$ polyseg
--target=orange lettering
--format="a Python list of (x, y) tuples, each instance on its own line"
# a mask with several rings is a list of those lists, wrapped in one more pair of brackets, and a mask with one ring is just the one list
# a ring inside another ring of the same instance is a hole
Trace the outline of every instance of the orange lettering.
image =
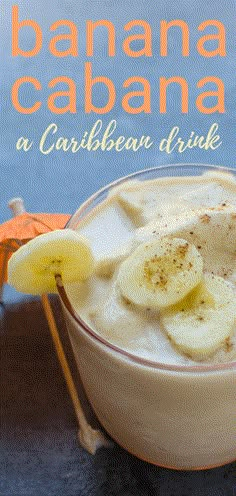
[(166, 113), (166, 90), (168, 85), (172, 83), (176, 83), (180, 85), (181, 87), (181, 109), (182, 113), (188, 113), (188, 84), (186, 80), (184, 78), (180, 77), (172, 77), (168, 79), (161, 77), (160, 80), (160, 113)]
[[(12, 56), (16, 56), (20, 55), (24, 57), (32, 57), (37, 55), (40, 51), (42, 47), (42, 32), (40, 27), (38, 23), (33, 20), (29, 20), (29, 19), (19, 22), (19, 10), (17, 5), (12, 7)], [(35, 33), (35, 45), (33, 49), (26, 51), (19, 48), (19, 32), (21, 28), (26, 27), (31, 27)]]
[[(127, 93), (123, 98), (122, 102), (122, 106), (124, 110), (128, 113), (133, 114), (138, 114), (142, 112), (147, 113), (151, 113), (151, 90), (149, 81), (147, 79), (140, 77), (133, 77), (129, 78), (123, 83), (124, 89), (128, 87), (133, 83), (140, 83), (144, 86), (142, 91), (135, 91)], [(136, 97), (143, 96), (143, 104), (138, 107), (134, 107), (130, 106), (129, 101), (131, 98)]]
[[(223, 113), (225, 112), (224, 97), (224, 85), (221, 79), (216, 77), (205, 77), (198, 82), (197, 87), (201, 88), (206, 84), (210, 82), (211, 84), (212, 82), (216, 84), (218, 88), (216, 91), (207, 91), (200, 94), (197, 98), (196, 102), (196, 106), (200, 112), (204, 113), (205, 114), (211, 114), (215, 112)], [(218, 97), (218, 103), (214, 106), (210, 108), (203, 105), (203, 100), (208, 97)]]
[(111, 58), (111, 56), (115, 56), (115, 28), (112, 22), (107, 20), (101, 20), (94, 22), (90, 20), (88, 20), (86, 26), (86, 42), (87, 56), (93, 56), (94, 54), (94, 31), (96, 27), (100, 26), (104, 26), (107, 28), (108, 32), (108, 54)]
[[(85, 112), (87, 113), (94, 112), (100, 114), (104, 114), (109, 112), (113, 107), (115, 103), (116, 98), (116, 94), (115, 87), (113, 83), (109, 78), (102, 76), (97, 77), (92, 79), (92, 66), (90, 62), (86, 62), (85, 65)], [(99, 83), (105, 85), (108, 91), (108, 100), (106, 105), (102, 107), (96, 107), (92, 102), (92, 90), (94, 85)]]
[[(142, 20), (134, 20), (127, 23), (124, 27), (124, 31), (129, 31), (135, 26), (141, 26), (144, 30), (144, 34), (137, 34), (131, 35), (126, 38), (123, 43), (123, 49), (126, 54), (131, 57), (139, 57), (143, 55), (150, 57), (152, 56), (152, 33), (150, 25), (146, 21)], [(144, 40), (144, 48), (135, 51), (130, 48), (130, 44), (134, 41), (139, 40)]]
[[(217, 27), (218, 29), (218, 34), (210, 34), (203, 36), (198, 40), (197, 47), (199, 54), (205, 57), (213, 57), (217, 55), (224, 56), (226, 56), (226, 41), (225, 30), (224, 26), (220, 21), (216, 20), (209, 20), (202, 22), (198, 27), (198, 31), (202, 31), (208, 26), (213, 25)], [(218, 40), (218, 46), (215, 50), (211, 50), (211, 51), (205, 49), (204, 46), (205, 42), (209, 40), (213, 40), (214, 39)]]
[[(48, 107), (51, 112), (57, 114), (64, 114), (67, 112), (76, 113), (76, 86), (73, 80), (67, 77), (62, 76), (53, 79), (49, 82), (48, 87), (53, 88), (59, 83), (66, 83), (69, 88), (67, 91), (60, 91), (56, 92), (49, 96), (48, 101)], [(69, 98), (69, 104), (64, 107), (56, 107), (55, 102), (56, 98), (65, 97), (65, 96)]]
[(31, 77), (26, 76), (21, 78), (16, 81), (15, 82), (12, 87), (12, 102), (15, 109), (19, 112), (25, 114), (31, 114), (37, 111), (41, 106), (41, 102), (39, 101), (35, 103), (32, 107), (23, 107), (19, 102), (19, 90), (21, 86), (25, 83), (30, 83), (34, 86), (36, 90), (41, 90), (41, 86), (40, 82), (36, 79)]
[(160, 55), (163, 56), (167, 56), (168, 54), (168, 44), (167, 37), (168, 31), (170, 27), (177, 26), (181, 28), (182, 30), (182, 55), (185, 56), (189, 56), (189, 30), (188, 26), (186, 22), (180, 19), (176, 19), (169, 22), (162, 20), (160, 24)]
[[(52, 38), (49, 45), (49, 49), (55, 57), (65, 57), (70, 55), (74, 57), (78, 56), (78, 34), (76, 25), (72, 22), (68, 20), (60, 20), (51, 25), (50, 31), (55, 31), (58, 27), (63, 26), (68, 26), (71, 32), (68, 34), (61, 34), (56, 36)], [(61, 51), (57, 50), (56, 44), (62, 40), (70, 40), (70, 45), (68, 49)]]

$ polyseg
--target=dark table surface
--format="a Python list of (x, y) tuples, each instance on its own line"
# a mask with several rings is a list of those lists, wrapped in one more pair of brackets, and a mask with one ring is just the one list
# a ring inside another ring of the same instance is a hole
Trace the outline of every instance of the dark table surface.
[[(180, 472), (156, 467), (135, 458), (115, 444), (113, 448), (98, 450), (94, 457), (79, 446), (77, 438), (78, 427), (69, 395), (57, 359), (39, 298), (1, 308), (1, 396), (2, 400), (1, 411), (2, 434), (0, 496), (142, 496), (146, 495), (181, 496), (236, 496), (236, 463), (215, 469), (199, 472)], [(63, 319), (57, 298), (53, 296), (51, 300), (64, 345), (77, 386), (80, 387), (78, 375), (73, 360), (64, 325)], [(95, 422), (88, 408), (87, 415)]]

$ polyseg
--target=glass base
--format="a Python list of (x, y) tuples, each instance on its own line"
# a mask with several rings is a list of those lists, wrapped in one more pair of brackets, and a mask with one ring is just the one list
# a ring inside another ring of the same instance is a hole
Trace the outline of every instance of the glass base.
[(169, 465), (165, 465), (154, 462), (146, 458), (141, 457), (135, 453), (128, 449), (117, 440), (109, 433), (108, 433), (111, 438), (123, 449), (133, 456), (145, 462), (158, 467), (172, 470), (181, 471), (200, 471), (218, 468), (232, 463), (236, 462), (235, 458), (225, 462), (217, 464), (204, 466), (190, 467), (184, 468), (186, 467), (177, 467)]

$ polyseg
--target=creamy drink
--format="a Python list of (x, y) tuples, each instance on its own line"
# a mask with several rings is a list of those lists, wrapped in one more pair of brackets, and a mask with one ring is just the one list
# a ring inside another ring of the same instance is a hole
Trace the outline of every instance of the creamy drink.
[(230, 462), (236, 458), (236, 175), (216, 168), (186, 165), (158, 168), (135, 175), (104, 189), (79, 209), (68, 225), (88, 238), (96, 261), (94, 272), (86, 281), (65, 285), (67, 297), (61, 294), (70, 337), (86, 392), (98, 418), (109, 434), (122, 446), (135, 455), (152, 463), (178, 469), (194, 469), (211, 467)]

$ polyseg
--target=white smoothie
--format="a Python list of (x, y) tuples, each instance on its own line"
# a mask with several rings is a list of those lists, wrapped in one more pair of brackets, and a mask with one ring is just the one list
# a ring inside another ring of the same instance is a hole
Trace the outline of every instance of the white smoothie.
[[(160, 324), (160, 311), (137, 305), (124, 298), (117, 284), (117, 276), (121, 265), (139, 245), (145, 242), (165, 236), (181, 238), (195, 245), (203, 259), (203, 272), (222, 277), (236, 293), (236, 180), (232, 174), (211, 171), (199, 176), (187, 176), (160, 178), (142, 181), (130, 180), (112, 189), (105, 200), (97, 206), (79, 222), (77, 229), (89, 239), (96, 262), (94, 275), (83, 283), (66, 285), (66, 291), (70, 301), (82, 321), (98, 335), (107, 341), (108, 345), (102, 343), (90, 336), (65, 308), (66, 319), (74, 352), (88, 397), (101, 423), (115, 440), (138, 457), (159, 465), (181, 469), (193, 469), (210, 467), (227, 463), (236, 458), (236, 383), (234, 361), (236, 357), (236, 324), (228, 340), (223, 340), (215, 352), (196, 360), (176, 347)], [(136, 359), (116, 351), (110, 347), (109, 343), (133, 355)], [(142, 363), (142, 359), (150, 361), (154, 364)]]
[[(158, 312), (134, 305), (122, 297), (116, 282), (120, 263), (142, 242), (168, 235), (176, 235), (194, 244), (204, 258), (204, 272), (221, 276), (228, 280), (236, 290), (236, 258), (235, 254), (236, 240), (236, 182), (234, 177), (226, 174), (208, 173), (201, 177), (176, 177), (141, 182), (127, 183), (114, 191), (104, 203), (93, 212), (88, 219), (79, 226), (79, 231), (89, 239), (96, 261), (96, 274), (82, 285), (73, 285), (67, 288), (73, 306), (86, 323), (109, 341), (130, 352), (147, 359), (162, 363), (191, 365), (195, 362), (184, 354), (179, 353), (161, 329)], [(236, 360), (236, 324), (235, 332), (227, 342), (223, 344), (216, 353), (204, 360), (215, 363)]]

